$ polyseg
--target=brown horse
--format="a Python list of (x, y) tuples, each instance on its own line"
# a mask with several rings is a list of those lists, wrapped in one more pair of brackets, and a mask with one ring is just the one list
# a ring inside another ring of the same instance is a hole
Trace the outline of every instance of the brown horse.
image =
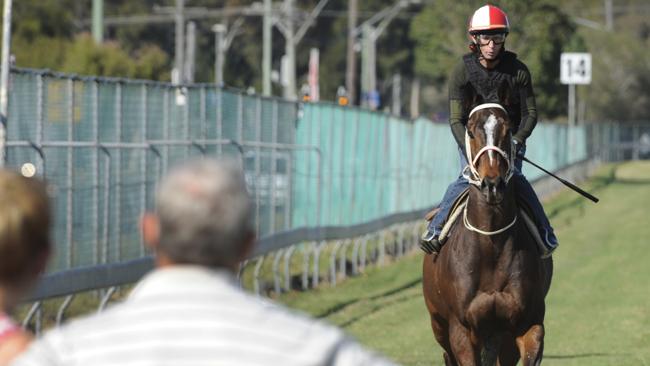
[(509, 179), (514, 169), (513, 148), (511, 141), (511, 125), (507, 114), (500, 104), (482, 104), (472, 110), (467, 125), (466, 145), (469, 165), (465, 173), (471, 183), (465, 213), (460, 217), (439, 254), (426, 255), (423, 264), (423, 291), (435, 338), (444, 350), (445, 365), (495, 365), (498, 360), (500, 366), (515, 365), (521, 357), (524, 365), (539, 365), (542, 361), (544, 333), (545, 297), (549, 289), (552, 275), (552, 258), (541, 259), (535, 242), (522, 219), (518, 219), (518, 209), (514, 185)]

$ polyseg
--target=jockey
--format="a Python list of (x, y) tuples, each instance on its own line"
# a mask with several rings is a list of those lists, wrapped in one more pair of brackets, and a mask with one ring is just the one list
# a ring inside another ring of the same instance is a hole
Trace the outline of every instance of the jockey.
[[(515, 163), (516, 171), (512, 178), (518, 195), (524, 199), (533, 211), (540, 235), (544, 241), (545, 249), (542, 255), (546, 257), (552, 253), (558, 245), (558, 241), (534, 190), (521, 172), (522, 158), (525, 153), (525, 142), (532, 132), (537, 122), (537, 112), (530, 73), (525, 64), (518, 59), (515, 53), (505, 50), (505, 41), (509, 31), (509, 22), (506, 14), (496, 6), (486, 5), (475, 11), (469, 22), (470, 53), (463, 56), (450, 76), (449, 89), (450, 123), (453, 134), (459, 146), (461, 169), (467, 165), (464, 142), (465, 130), (469, 111), (463, 108), (468, 90), (473, 90), (486, 102), (496, 102), (504, 105), (514, 126), (513, 135), (517, 157)], [(420, 247), (429, 254), (439, 251), (442, 245), (439, 236), (454, 201), (468, 186), (468, 181), (461, 175), (448, 188), (441, 202), (439, 211), (434, 217), (420, 240)], [(506, 81), (514, 92), (509, 104), (499, 100), (498, 87)]]

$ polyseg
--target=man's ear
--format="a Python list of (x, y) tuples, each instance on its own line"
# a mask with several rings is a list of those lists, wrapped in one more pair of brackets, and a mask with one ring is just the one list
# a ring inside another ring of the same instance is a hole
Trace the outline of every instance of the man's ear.
[(152, 250), (156, 250), (158, 246), (160, 238), (160, 222), (158, 216), (152, 213), (148, 212), (142, 215), (141, 222), (141, 232), (143, 240), (145, 244), (148, 248)]

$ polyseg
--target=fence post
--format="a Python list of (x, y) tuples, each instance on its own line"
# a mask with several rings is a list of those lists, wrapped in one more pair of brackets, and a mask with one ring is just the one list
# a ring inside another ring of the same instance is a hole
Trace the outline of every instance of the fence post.
[(319, 282), (319, 273), (320, 271), (319, 266), (320, 252), (325, 243), (326, 242), (319, 242), (314, 248), (313, 270), (312, 286), (315, 288), (318, 286)]
[[(261, 230), (261, 203), (260, 194), (261, 166), (260, 162), (261, 156), (261, 149), (258, 144), (255, 150), (254, 164), (255, 172), (255, 213), (257, 233), (261, 236), (267, 234)], [(255, 136), (256, 142), (261, 142), (261, 98), (257, 97), (256, 99), (255, 122)], [(268, 193), (268, 186), (267, 191)]]
[(265, 257), (265, 256), (261, 255), (258, 259), (254, 269), (253, 279), (254, 289), (255, 294), (259, 296), (260, 294), (260, 288), (259, 277), (262, 265), (264, 261)]
[[(116, 260), (122, 260), (121, 240), (121, 177), (122, 173), (121, 166), (121, 150), (117, 149), (115, 153), (115, 201), (115, 219), (116, 223), (115, 226), (117, 231), (116, 238)], [(116, 85), (116, 96), (115, 100), (116, 116), (116, 138), (117, 142), (122, 142), (122, 83), (118, 82)]]
[[(73, 147), (67, 147), (67, 164), (66, 183), (67, 187), (66, 212), (66, 226), (67, 268), (72, 268), (74, 259), (73, 224), (73, 187)], [(74, 81), (70, 78), (67, 82), (68, 89), (67, 91), (68, 101), (67, 105), (68, 109), (68, 119), (67, 138), (68, 142), (73, 142), (74, 108)]]
[(317, 244), (314, 242), (309, 243), (309, 248), (302, 248), (303, 252), (303, 259), (302, 286), (303, 290), (307, 290), (309, 283), (309, 277), (308, 279), (309, 271), (309, 255), (311, 251), (315, 253)]
[(297, 246), (293, 245), (289, 247), (285, 253), (284, 258), (284, 272), (285, 276), (284, 280), (284, 285), (285, 289), (287, 292), (291, 290), (291, 272), (290, 274), (291, 266), (291, 259), (296, 247)]
[(280, 287), (281, 280), (279, 270), (279, 263), (282, 257), (284, 251), (285, 250), (281, 249), (275, 252), (274, 258), (272, 266), (272, 270), (274, 283), (274, 289), (277, 295), (281, 293), (281, 285)]
[(338, 251), (342, 244), (340, 240), (335, 242), (334, 246), (330, 255), (330, 283), (332, 286), (336, 286), (336, 256)]
[[(92, 81), (92, 103), (93, 137), (94, 142), (93, 155), (94, 170), (93, 175), (93, 213), (95, 221), (94, 230), (95, 237), (94, 250), (94, 264), (98, 264), (100, 261), (100, 228), (99, 224), (100, 220), (99, 213), (99, 135), (99, 88), (97, 79)], [(105, 189), (109, 189), (107, 185)]]
[[(270, 234), (276, 233), (276, 201), (275, 199), (276, 193), (277, 165), (276, 148), (271, 148), (270, 181), (269, 187), (270, 201)], [(278, 144), (278, 138), (277, 134), (278, 124), (278, 109), (277, 100), (273, 99), (272, 104), (272, 134), (271, 139), (273, 143)]]
[[(147, 156), (148, 150), (144, 148), (141, 153), (141, 168), (140, 166), (141, 176), (140, 205), (140, 211), (141, 213), (145, 212), (146, 208), (147, 186), (146, 188), (147, 180)], [(148, 98), (147, 85), (143, 83), (141, 91), (142, 105), (142, 123), (141, 128), (142, 142), (147, 144), (147, 126), (148, 112), (147, 108), (148, 102)], [(142, 237), (140, 234), (140, 255), (144, 257), (145, 251), (145, 245)]]

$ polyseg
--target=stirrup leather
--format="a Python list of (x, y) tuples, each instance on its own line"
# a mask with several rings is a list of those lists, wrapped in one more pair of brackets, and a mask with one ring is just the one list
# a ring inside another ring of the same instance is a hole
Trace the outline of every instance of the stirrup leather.
[(542, 258), (546, 258), (550, 257), (557, 246), (550, 248), (552, 247), (547, 246), (540, 234), (540, 233), (535, 223), (532, 219), (522, 207), (519, 210), (529, 232), (533, 237), (536, 242)]

